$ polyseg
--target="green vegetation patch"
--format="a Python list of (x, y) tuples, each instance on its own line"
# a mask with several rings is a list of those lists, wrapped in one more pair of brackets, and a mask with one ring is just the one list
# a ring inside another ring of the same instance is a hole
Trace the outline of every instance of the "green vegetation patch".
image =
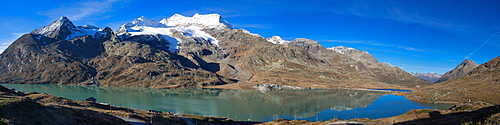
[(468, 106), (463, 106), (458, 109), (462, 110), (473, 110), (472, 107)]

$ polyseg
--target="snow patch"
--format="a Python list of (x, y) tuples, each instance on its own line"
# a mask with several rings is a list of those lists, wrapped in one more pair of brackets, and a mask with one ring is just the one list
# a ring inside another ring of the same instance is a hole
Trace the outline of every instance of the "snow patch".
[(267, 39), (268, 42), (270, 42), (274, 44), (281, 44), (281, 45), (290, 43), (292, 41), (287, 41), (283, 40), (280, 36), (272, 36), (272, 37)]
[(208, 14), (204, 15), (196, 13), (192, 16), (194, 17), (186, 17), (179, 14), (175, 14), (172, 16), (168, 18), (162, 19), (159, 23), (163, 24), (167, 26), (178, 27), (187, 27), (195, 25), (204, 28), (214, 28), (219, 29), (226, 28), (233, 29), (234, 27), (228, 23), (228, 22), (221, 18), (222, 17), (218, 14)]
[(357, 52), (359, 51), (353, 48), (341, 46), (337, 46), (339, 47), (335, 47), (327, 48), (328, 49), (334, 51), (338, 53), (345, 54), (354, 53), (352, 52)]
[(181, 46), (179, 46), (180, 40), (181, 39), (176, 38), (166, 35), (161, 35), (163, 38), (170, 42), (169, 46), (168, 44), (169, 48), (170, 53), (171, 52), (175, 52), (181, 48)]
[(250, 31), (243, 29), (239, 29), (243, 31), (243, 33), (249, 34), (254, 36), (263, 37), (258, 34), (251, 33)]
[(391, 64), (387, 62), (382, 62), (381, 64), (386, 66), (395, 67), (397, 66), (394, 66)]
[(188, 36), (197, 38), (201, 38), (207, 41), (208, 41), (213, 45), (217, 45), (218, 47), (218, 40), (212, 36), (207, 33), (203, 31), (202, 31), (200, 27), (192, 26), (191, 27), (187, 27), (175, 28), (174, 29), (179, 31), (185, 35)]
[[(166, 27), (168, 26), (163, 27), (159, 27), (139, 26), (133, 26), (135, 27), (131, 27), (132, 31), (128, 31), (127, 33), (129, 33), (131, 37), (132, 36), (139, 35), (151, 35), (158, 34), (168, 36), (174, 38), (172, 32), (170, 31), (175, 30), (176, 30), (187, 36), (197, 38), (201, 38), (208, 41), (212, 44), (214, 45), (218, 45), (218, 40), (214, 38), (214, 37), (203, 31), (202, 31), (200, 27), (193, 26), (189, 27)], [(182, 40), (176, 38), (178, 42)], [(122, 34), (118, 34), (118, 35), (122, 35), (126, 33), (120, 33)]]

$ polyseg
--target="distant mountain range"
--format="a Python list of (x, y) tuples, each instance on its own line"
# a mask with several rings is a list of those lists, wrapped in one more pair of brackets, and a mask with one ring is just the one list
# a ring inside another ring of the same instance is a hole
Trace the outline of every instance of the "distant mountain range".
[(262, 83), (321, 88), (334, 88), (338, 87), (359, 88), (413, 88), (430, 84), (421, 80), (398, 68), (385, 63), (380, 63), (367, 52), (345, 47), (325, 48), (316, 41), (301, 38), (290, 41), (286, 41), (277, 36), (267, 39), (243, 29), (235, 29), (218, 14), (196, 14), (192, 17), (187, 17), (177, 14), (160, 21), (156, 21), (141, 17), (123, 25), (117, 31), (88, 25), (76, 26), (66, 17), (62, 17), (47, 26), (35, 30), (22, 36), (12, 43), (0, 56), (0, 83), (19, 84), (60, 84), (83, 85), (122, 86), (162, 88), (196, 87), (233, 85), (243, 88)]
[(422, 80), (432, 83), (435, 83), (443, 76), (436, 73), (433, 72), (427, 73), (411, 72), (410, 74)]
[(443, 75), (440, 75), (432, 72), (430, 73), (418, 73), (420, 72), (410, 73), (410, 74), (422, 80), (432, 83), (444, 82), (445, 81), (455, 79), (464, 76), (478, 66), (480, 66), (478, 64), (471, 60), (467, 59), (465, 60), (455, 68), (447, 72)]

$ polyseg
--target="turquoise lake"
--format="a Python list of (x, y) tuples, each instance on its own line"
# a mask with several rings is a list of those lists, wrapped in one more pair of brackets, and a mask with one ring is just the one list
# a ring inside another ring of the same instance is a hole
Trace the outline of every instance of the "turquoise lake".
[(289, 119), (303, 119), (311, 121), (326, 120), (337, 118), (345, 119), (360, 118), (382, 118), (396, 116), (404, 113), (411, 109), (449, 109), (452, 105), (446, 104), (435, 104), (415, 102), (404, 98), (404, 96), (400, 96), (392, 95), (388, 92), (359, 90), (337, 89), (329, 90), (293, 90), (271, 91), (265, 92), (249, 90), (202, 89), (200, 88), (178, 89), (163, 89), (141, 88), (119, 87), (99, 87), (60, 85), (39, 85), (17, 84), (1, 84), (8, 88), (15, 88), (16, 90), (25, 92), (32, 91), (42, 93), (46, 93), (75, 100), (83, 100), (89, 97), (97, 98), (97, 102), (106, 103), (116, 106), (141, 109), (148, 109), (167, 112), (173, 112), (209, 116), (228, 117), (234, 120), (245, 121), (249, 120), (254, 121), (269, 121), (280, 118)]

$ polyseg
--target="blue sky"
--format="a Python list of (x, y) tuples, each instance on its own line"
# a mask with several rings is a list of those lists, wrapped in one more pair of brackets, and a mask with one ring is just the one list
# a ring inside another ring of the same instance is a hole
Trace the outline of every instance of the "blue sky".
[(500, 55), (500, 4), (499, 0), (327, 0), (249, 0), (245, 1), (237, 0), (216, 0), (212, 1), (200, 0), (167, 1), (127, 0), (46, 0), (42, 1), (22, 0), (1, 0), (0, 5), (0, 51), (4, 50), (7, 46), (21, 35), (49, 24), (62, 16), (66, 16), (77, 25), (83, 25), (87, 24), (102, 27), (111, 27), (114, 31), (120, 26), (142, 16), (158, 21), (177, 13), (186, 16), (191, 16), (195, 13), (207, 14), (212, 13), (218, 13), (226, 20), (237, 28), (243, 28), (267, 38), (276, 35), (280, 36), (286, 40), (292, 40), (296, 38), (306, 38), (319, 41), (324, 47), (345, 46), (367, 51), (381, 62), (386, 62), (410, 72), (434, 72), (442, 74), (454, 68), (462, 61), (467, 58), (481, 64), (486, 62)]

